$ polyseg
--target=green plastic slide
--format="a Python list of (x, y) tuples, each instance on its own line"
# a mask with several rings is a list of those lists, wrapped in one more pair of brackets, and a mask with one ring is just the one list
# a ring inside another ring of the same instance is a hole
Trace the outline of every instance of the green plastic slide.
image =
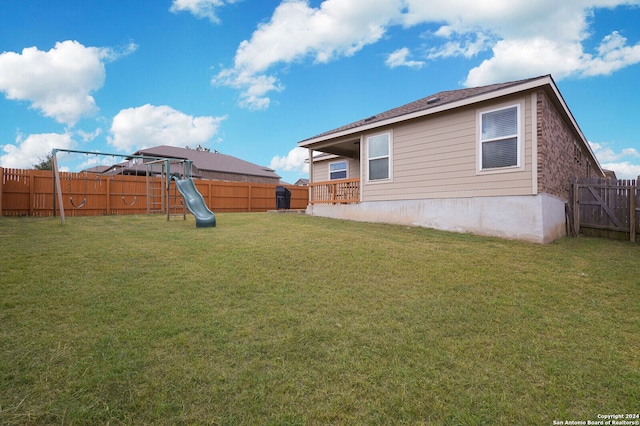
[(216, 219), (214, 214), (207, 206), (203, 197), (197, 189), (192, 178), (189, 178), (182, 180), (174, 178), (178, 189), (184, 198), (187, 207), (194, 216), (196, 220), (196, 227), (216, 227)]

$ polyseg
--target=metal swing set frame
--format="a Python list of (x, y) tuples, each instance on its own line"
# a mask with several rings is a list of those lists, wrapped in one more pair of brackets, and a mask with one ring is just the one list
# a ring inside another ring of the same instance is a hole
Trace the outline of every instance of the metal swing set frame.
[[(178, 158), (160, 157), (108, 153), (95, 151), (89, 151), (65, 149), (52, 149), (52, 156), (54, 191), (53, 207), (54, 217), (56, 210), (56, 204), (59, 212), (62, 224), (65, 224), (65, 215), (60, 175), (58, 166), (57, 153), (73, 153), (90, 155), (116, 157), (128, 159), (141, 159), (147, 167), (146, 171), (147, 181), (147, 212), (166, 212), (168, 221), (172, 215), (170, 209), (170, 191), (172, 178), (171, 164), (180, 163), (184, 166), (179, 168), (177, 173), (181, 175), (185, 178), (191, 178), (191, 172), (192, 160)], [(159, 210), (152, 200), (155, 197), (153, 181), (157, 173), (152, 166), (161, 164), (160, 181), (160, 185), (164, 190), (160, 190)], [(71, 194), (69, 194), (70, 201), (73, 207), (78, 208), (82, 208), (86, 204), (87, 198), (87, 191), (86, 182), (87, 176), (85, 171), (85, 188), (84, 199), (79, 203), (74, 202)], [(130, 203), (126, 201), (124, 192), (122, 194), (122, 200), (125, 205), (131, 206), (137, 202), (137, 195), (133, 194), (135, 198)], [(183, 202), (183, 211), (181, 215), (186, 219), (186, 207)], [(122, 190), (124, 191), (124, 170), (122, 170), (123, 177), (122, 186)]]

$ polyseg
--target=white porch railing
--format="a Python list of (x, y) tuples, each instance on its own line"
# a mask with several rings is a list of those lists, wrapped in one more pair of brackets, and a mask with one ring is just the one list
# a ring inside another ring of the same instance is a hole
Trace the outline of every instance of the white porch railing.
[(309, 203), (312, 204), (326, 203), (337, 204), (356, 203), (360, 202), (360, 178), (353, 178), (351, 179), (344, 179), (321, 182), (317, 182), (309, 183), (310, 191)]

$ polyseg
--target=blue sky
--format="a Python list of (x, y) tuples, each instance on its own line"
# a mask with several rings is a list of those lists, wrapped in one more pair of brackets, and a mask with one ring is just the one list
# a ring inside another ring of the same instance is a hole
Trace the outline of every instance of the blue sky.
[[(0, 0), (0, 167), (30, 168), (54, 148), (123, 153), (161, 144), (209, 148), (275, 169), (289, 183), (306, 176), (306, 151), (296, 148), (297, 141), (441, 91), (551, 74), (603, 167), (615, 170), (619, 178), (636, 178), (640, 169), (640, 0), (534, 0), (450, 0), (446, 2), (422, 0), (157, 0)], [(115, 161), (109, 157), (82, 156), (66, 159), (64, 167), (73, 170), (89, 164)]]

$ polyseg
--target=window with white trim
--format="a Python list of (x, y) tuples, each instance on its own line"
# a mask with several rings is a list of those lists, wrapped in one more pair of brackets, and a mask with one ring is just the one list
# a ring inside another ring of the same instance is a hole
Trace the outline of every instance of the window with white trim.
[(391, 168), (390, 159), (390, 154), (391, 150), (390, 143), (390, 133), (378, 134), (380, 135), (371, 136), (367, 138), (367, 150), (368, 172), (368, 179), (369, 181), (390, 179), (391, 175), (390, 168)]
[(348, 178), (348, 174), (347, 167), (348, 166), (347, 161), (340, 161), (338, 162), (334, 162), (329, 164), (329, 179), (331, 180), (344, 179)]
[(520, 105), (516, 105), (480, 113), (480, 170), (488, 170), (512, 167), (518, 167), (520, 163)]

